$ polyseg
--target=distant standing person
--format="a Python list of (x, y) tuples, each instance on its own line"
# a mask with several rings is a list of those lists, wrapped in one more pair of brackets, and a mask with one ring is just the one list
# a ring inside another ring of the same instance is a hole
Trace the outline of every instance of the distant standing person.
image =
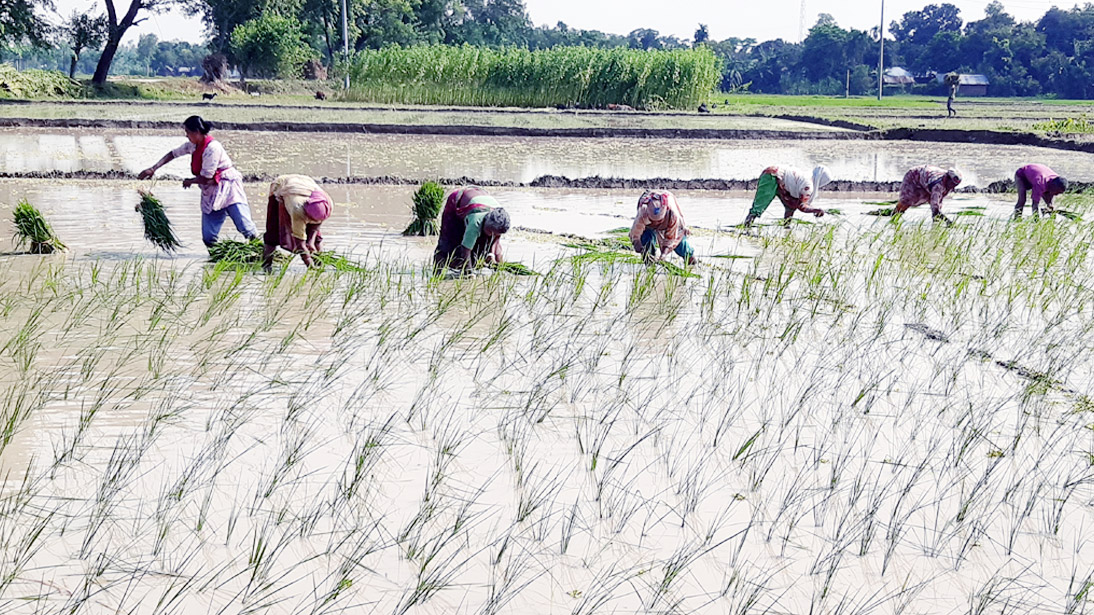
[(278, 246), (293, 254), (299, 254), (307, 267), (315, 267), (314, 255), (321, 251), (323, 238), (320, 229), (322, 222), (329, 218), (333, 210), (333, 200), (310, 176), (291, 174), (277, 177), (269, 188), (264, 241), (263, 266), (267, 271), (271, 269), (273, 256)]
[(757, 190), (752, 207), (743, 223), (745, 227), (749, 226), (764, 213), (776, 196), (784, 206), (784, 221), (789, 221), (796, 211), (812, 214), (816, 217), (821, 217), (825, 214), (823, 210), (809, 206), (815, 201), (817, 192), (832, 181), (827, 167), (819, 166), (814, 169), (811, 176), (794, 169), (785, 169), (772, 165), (763, 171), (758, 181)]
[(957, 84), (951, 84), (949, 89), (949, 93), (947, 101), (947, 107), (948, 117), (953, 117), (957, 115), (957, 113), (953, 106), (956, 96)]
[(177, 157), (190, 156), (190, 169), (194, 177), (183, 180), (183, 187), (188, 188), (193, 185), (199, 185), (201, 190), (202, 234), (203, 241), (207, 247), (213, 245), (217, 240), (226, 216), (232, 219), (238, 231), (249, 240), (258, 237), (258, 232), (253, 221), (243, 186), (243, 177), (235, 167), (222, 145), (209, 134), (214, 125), (198, 116), (191, 116), (183, 122), (187, 142), (164, 155), (159, 161), (138, 175), (141, 180), (151, 178), (157, 170)]
[(663, 260), (669, 252), (674, 252), (689, 265), (694, 265), (698, 262), (694, 254), (694, 250), (688, 241), (689, 233), (675, 197), (671, 192), (659, 190), (645, 192), (638, 200), (636, 217), (629, 233), (629, 238), (635, 251), (642, 254), (647, 263), (655, 261), (654, 250), (660, 251), (656, 259)]
[(446, 268), (465, 270), (477, 267), (483, 264), (492, 265), (503, 263), (503, 257), (500, 239), (510, 228), (509, 215), (491, 195), (478, 186), (467, 186), (454, 191), (448, 197), (442, 215), (438, 241), (434, 256), (434, 269), (439, 272)]
[(1068, 189), (1068, 183), (1066, 179), (1060, 176), (1047, 166), (1039, 164), (1029, 164), (1018, 169), (1015, 175), (1015, 182), (1018, 193), (1018, 199), (1015, 209), (1014, 217), (1018, 219), (1022, 216), (1026, 200), (1027, 192), (1032, 192), (1032, 199), (1031, 208), (1034, 216), (1040, 216), (1039, 205), (1042, 197), (1045, 201), (1045, 213), (1054, 213), (1053, 198), (1058, 195), (1062, 194)]
[(909, 170), (904, 177), (902, 182), (899, 199), (895, 211), (896, 215), (903, 214), (907, 209), (929, 203), (931, 208), (933, 218), (952, 224), (952, 222), (941, 213), (941, 206), (943, 199), (953, 191), (962, 181), (960, 173), (954, 169), (946, 170), (936, 166), (922, 165)]

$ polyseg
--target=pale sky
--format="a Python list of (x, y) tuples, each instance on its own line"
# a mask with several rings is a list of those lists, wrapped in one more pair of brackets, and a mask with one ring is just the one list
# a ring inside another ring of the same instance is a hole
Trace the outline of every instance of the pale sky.
[[(534, 25), (554, 25), (560, 20), (572, 27), (622, 34), (644, 27), (656, 29), (663, 35), (675, 35), (682, 39), (690, 39), (699, 23), (707, 23), (712, 38), (719, 40), (731, 37), (751, 37), (761, 41), (777, 38), (793, 41), (799, 40), (801, 0), (767, 0), (762, 2), (735, 0), (675, 0), (671, 2), (631, 0), (524, 0)], [(806, 30), (814, 23), (819, 13), (831, 13), (842, 27), (866, 30), (879, 24), (881, 4), (879, 0), (806, 0)], [(204, 39), (199, 19), (186, 17), (181, 11), (173, 10), (166, 13), (150, 14), (147, 21), (130, 30), (125, 40), (134, 42), (141, 33), (153, 33), (163, 40), (181, 40), (198, 43)], [(1007, 11), (1021, 21), (1036, 20), (1052, 7), (1071, 8), (1075, 3), (1044, 0), (1003, 0)], [(905, 12), (945, 0), (886, 0), (885, 27)], [(961, 17), (967, 22), (981, 19), (990, 0), (949, 0), (961, 9)], [(83, 9), (93, 5), (104, 7), (103, 0), (55, 0), (58, 12), (66, 16), (75, 8)], [(130, 0), (115, 0), (121, 12)]]

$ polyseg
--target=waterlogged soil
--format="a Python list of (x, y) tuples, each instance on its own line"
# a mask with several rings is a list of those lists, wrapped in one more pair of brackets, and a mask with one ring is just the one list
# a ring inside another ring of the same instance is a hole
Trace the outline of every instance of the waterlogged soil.
[[(892, 195), (823, 196), (818, 204), (843, 211), (786, 231), (769, 227), (778, 210), (750, 233), (716, 231), (744, 216), (748, 193), (682, 192), (679, 196), (703, 262), (698, 281), (647, 273), (643, 267), (569, 267), (551, 277), (429, 281), (422, 272), (432, 241), (402, 238), (412, 186), (331, 186), (337, 211), (323, 227), (330, 247), (356, 255), (371, 273), (306, 275), (295, 265), (283, 277), (217, 272), (201, 262), (197, 194), (162, 181), (154, 186), (186, 245), (178, 256), (160, 259), (143, 241), (135, 212), (137, 182), (40, 182), (0, 180), (0, 204), (25, 197), (40, 208), (72, 250), (55, 256), (0, 256), (0, 383), (6, 410), (27, 409), (0, 450), (1, 613), (14, 615), (71, 612), (452, 613), (749, 612), (965, 612), (972, 603), (1001, 611), (1020, 603), (1031, 612), (1081, 612), (1090, 602), (1079, 593), (1094, 553), (1085, 531), (1094, 521), (1089, 455), (1091, 332), (1086, 312), (1091, 255), (1066, 248), (1090, 242), (1089, 226), (992, 224), (1009, 212), (1010, 201), (974, 194), (947, 200), (947, 212), (969, 211), (952, 231), (936, 231), (920, 208), (900, 228), (864, 213)], [(601, 237), (630, 222), (636, 195), (630, 191), (494, 190), (521, 230), (505, 241), (509, 252), (533, 267), (573, 253), (546, 232)], [(1023, 233), (1067, 240), (1059, 259), (1012, 266), (1034, 244), (1011, 235), (1007, 250), (996, 249), (995, 237)], [(948, 264), (936, 252), (956, 243), (968, 251)], [(821, 261), (796, 243), (821, 236)], [(251, 203), (262, 203), (263, 185), (247, 185)], [(0, 211), (0, 238), (11, 234), (10, 215)]]
[[(907, 141), (805, 141), (598, 139), (491, 137), (424, 135), (288, 135), (272, 132), (217, 131), (218, 136), (244, 175), (273, 176), (288, 172), (335, 178), (399, 178), (409, 181), (464, 178), (480, 182), (531, 183), (541, 177), (649, 179), (754, 181), (765, 166), (778, 165), (808, 169), (820, 164), (826, 165), (836, 180), (848, 182), (899, 182), (908, 168), (925, 163), (962, 169), (966, 186), (984, 187), (995, 181), (1012, 179), (1015, 168), (1033, 161), (1047, 164), (1074, 181), (1094, 180), (1094, 158), (1087, 154), (1037, 147)], [(182, 141), (177, 131), (4, 129), (0, 130), (0, 172), (15, 174), (37, 172), (140, 172)], [(188, 160), (180, 159), (163, 168), (160, 173), (181, 177), (188, 173)]]
[(400, 126), (408, 128), (415, 126), (436, 126), (502, 128), (541, 130), (619, 129), (628, 130), (726, 130), (825, 133), (844, 132), (841, 128), (810, 123), (751, 116), (731, 116), (673, 112), (655, 113), (589, 111), (461, 109), (362, 106), (337, 103), (309, 106), (245, 104), (213, 103), (69, 103), (35, 102), (31, 104), (0, 103), (0, 118), (115, 120), (146, 122), (178, 122), (190, 115), (199, 115), (214, 122), (255, 123), (303, 123), (320, 125), (357, 124)]
[[(164, 205), (169, 218), (184, 246), (173, 257), (185, 260), (204, 260), (207, 255), (201, 240), (201, 218), (196, 189), (183, 189), (178, 182), (0, 180), (0, 238), (13, 236), (10, 212), (21, 198), (37, 206), (74, 255), (121, 260), (137, 257), (157, 257), (162, 254), (144, 239), (139, 215), (133, 211), (140, 198), (137, 189), (151, 189)], [(515, 228), (524, 232), (507, 241), (513, 259), (526, 262), (533, 267), (557, 257), (567, 236), (598, 238), (631, 226), (640, 191), (611, 190), (499, 189), (490, 190), (511, 215)], [(436, 240), (402, 237), (398, 233), (410, 223), (413, 186), (325, 185), (337, 204), (333, 217), (323, 225), (327, 246), (349, 254), (370, 253), (382, 245), (384, 250), (405, 251), (416, 260), (426, 261)], [(740, 223), (751, 205), (753, 194), (743, 191), (702, 191), (676, 191), (688, 226), (697, 231), (693, 241), (702, 257), (732, 253), (741, 242), (742, 232), (731, 228)], [(827, 224), (856, 227), (873, 225), (880, 218), (867, 214), (885, 206), (876, 204), (894, 198), (891, 193), (860, 194), (823, 193), (815, 204), (834, 212), (822, 218), (799, 214), (794, 224)], [(959, 193), (946, 200), (947, 213), (967, 211), (977, 217), (1007, 218), (1013, 211), (1012, 197)], [(252, 183), (246, 185), (252, 216), (260, 230), (264, 229), (266, 184)], [(784, 209), (775, 202), (760, 221), (760, 225), (777, 225)], [(222, 229), (222, 238), (242, 239), (229, 219)], [(928, 219), (929, 211), (924, 207), (910, 210), (908, 220)]]

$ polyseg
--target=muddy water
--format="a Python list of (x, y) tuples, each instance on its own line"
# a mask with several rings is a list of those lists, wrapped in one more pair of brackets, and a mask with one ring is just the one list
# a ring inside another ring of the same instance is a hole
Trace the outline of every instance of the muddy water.
[[(480, 180), (528, 182), (541, 176), (700, 179), (754, 179), (766, 165), (782, 165), (807, 169), (821, 163), (829, 167), (835, 179), (853, 181), (899, 181), (909, 167), (926, 163), (962, 169), (968, 186), (984, 186), (993, 181), (1012, 178), (1015, 168), (1031, 161), (1045, 163), (1071, 178), (1086, 181), (1094, 180), (1094, 158), (1086, 154), (1031, 147), (934, 143), (807, 140), (802, 141), (595, 139), (304, 134), (288, 135), (274, 133), (225, 131), (218, 134), (242, 173), (273, 175), (292, 172), (331, 177), (369, 177), (390, 175), (412, 179), (471, 177)], [(182, 135), (169, 132), (0, 129), (0, 172), (107, 170), (138, 172), (181, 143)], [(160, 172), (182, 176), (187, 172), (187, 161), (176, 160)]]
[[(502, 289), (438, 287), (405, 275), (367, 277), (355, 301), (335, 276), (289, 276), (277, 287), (264, 276), (243, 276), (236, 300), (217, 310), (218, 297), (232, 296), (231, 277), (171, 289), (171, 266), (199, 260), (196, 194), (165, 183), (155, 186), (188, 246), (162, 270), (124, 276), (134, 254), (149, 256), (132, 209), (136, 184), (3, 181), (0, 202), (26, 195), (46, 212), (78, 261), (52, 275), (33, 268), (65, 257), (2, 257), (0, 340), (14, 339), (43, 305), (34, 335), (42, 342), (27, 374), (12, 366), (12, 351), (0, 352), (0, 386), (30, 386), (48, 397), (0, 458), (5, 496), (30, 468), (30, 491), (0, 517), (1, 550), (12, 579), (0, 589), (0, 613), (109, 612), (412, 612), (417, 613), (746, 612), (749, 605), (773, 612), (901, 612), (914, 598), (918, 612), (963, 612), (990, 588), (1008, 584), (997, 605), (1027, 603), (1031, 612), (1064, 612), (1094, 552), (1083, 532), (1094, 520), (1084, 424), (1064, 399), (1019, 403), (1025, 382), (989, 363), (969, 359), (967, 343), (938, 344), (905, 332), (903, 321), (929, 317), (959, 340), (977, 334), (984, 309), (1007, 301), (990, 293), (924, 294), (923, 302), (869, 302), (861, 269), (841, 287), (861, 306), (851, 323), (816, 313), (803, 293), (784, 297), (798, 315), (769, 302), (742, 310), (733, 278), (706, 292), (717, 271), (683, 287), (661, 276), (647, 299), (628, 309), (632, 275), (622, 275), (604, 303), (573, 299), (564, 285), (526, 294), (527, 278)], [(409, 188), (332, 188), (340, 207), (328, 225), (331, 244), (366, 250), (381, 244), (398, 267), (428, 258), (429, 240), (402, 240)], [(622, 192), (496, 191), (522, 227), (593, 234), (627, 224), (635, 195)], [(1059, 320), (1038, 303), (1037, 310), (1000, 319), (991, 335), (1032, 359), (1051, 338), (1026, 338), (1026, 329), (1063, 330), (1086, 347), (1090, 334), (1078, 317)], [(748, 194), (680, 194), (688, 220), (702, 230), (742, 216)], [(823, 224), (883, 224), (858, 212), (873, 206), (859, 198), (825, 202), (848, 213), (819, 220)], [(71, 457), (64, 456), (81, 416), (100, 395), (106, 401)], [(954, 208), (983, 205), (999, 216), (1007, 202), (971, 197), (953, 200)], [(885, 288), (924, 286), (884, 268)], [(1071, 356), (1076, 380), (1089, 373), (1089, 357)], [(542, 236), (529, 234), (508, 242), (514, 247), (538, 244)], [(345, 487), (354, 468), (364, 468), (358, 491)], [(865, 522), (876, 523), (873, 542), (858, 539)], [(706, 318), (697, 307), (708, 294), (713, 302)], [(1073, 495), (1056, 487), (1066, 481), (1081, 485)], [(412, 591), (435, 588), (415, 606)], [(967, 511), (967, 529), (950, 521)], [(247, 189), (259, 204), (262, 186)]]
[[(24, 197), (40, 209), (72, 253), (98, 259), (123, 260), (135, 257), (204, 260), (207, 256), (201, 241), (201, 220), (197, 191), (180, 188), (177, 182), (60, 181), (0, 180), (0, 237), (11, 237), (10, 208)], [(634, 191), (526, 189), (499, 189), (491, 191), (509, 211), (516, 228), (533, 232), (507, 241), (511, 257), (531, 264), (558, 256), (557, 243), (535, 237), (536, 233), (569, 234), (594, 238), (632, 224), (638, 192)], [(330, 248), (349, 253), (365, 253), (381, 247), (420, 262), (427, 260), (434, 244), (432, 240), (402, 237), (399, 233), (410, 222), (411, 186), (330, 185), (328, 189), (337, 204), (333, 217), (323, 226)], [(752, 194), (743, 192), (681, 191), (676, 193), (688, 225), (700, 231), (692, 240), (701, 255), (738, 253), (742, 239), (706, 232), (726, 229), (741, 222), (751, 204)], [(133, 210), (139, 199), (137, 189), (150, 186), (162, 201), (184, 247), (168, 258), (144, 241), (140, 218)], [(880, 219), (863, 214), (879, 207), (872, 202), (892, 199), (893, 194), (822, 194), (816, 205), (837, 211), (820, 219), (799, 214), (798, 219), (807, 224), (872, 225)], [(984, 215), (1003, 218), (1012, 212), (1009, 196), (955, 195), (946, 200), (946, 211), (952, 213), (967, 207), (985, 207)], [(246, 188), (257, 227), (264, 229), (266, 185), (249, 183)], [(760, 223), (777, 223), (784, 210), (775, 202)], [(222, 238), (242, 238), (228, 219), (221, 232)], [(930, 212), (924, 206), (909, 213), (909, 219), (926, 219)]]

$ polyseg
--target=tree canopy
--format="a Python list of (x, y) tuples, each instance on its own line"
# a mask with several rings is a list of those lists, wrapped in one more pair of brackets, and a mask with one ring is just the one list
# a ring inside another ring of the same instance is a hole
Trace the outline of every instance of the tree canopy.
[[(626, 47), (637, 49), (674, 49), (703, 44), (709, 46), (723, 62), (722, 88), (774, 93), (843, 94), (849, 84), (852, 94), (867, 94), (877, 85), (878, 32), (842, 28), (830, 15), (822, 14), (802, 42), (740, 38), (713, 40), (706, 24), (697, 24), (692, 40), (681, 40), (652, 28), (638, 28), (624, 35), (577, 29), (560, 22), (552, 26), (532, 26), (522, 0), (349, 0), (348, 44), (352, 52), (395, 45), (442, 44), (543, 49), (561, 46)], [(1051, 95), (1073, 98), (1094, 98), (1094, 3), (1066, 9), (1052, 7), (1036, 22), (1021, 22), (1008, 13), (1000, 2), (990, 2), (982, 19), (967, 21), (958, 7), (950, 3), (931, 4), (905, 13), (889, 25), (885, 57), (886, 67), (900, 66), (917, 76), (955, 72), (986, 74), (990, 80), (993, 95)], [(99, 0), (106, 3), (106, 48), (100, 53), (90, 44), (81, 50), (69, 34), (60, 45), (77, 54), (81, 71), (86, 59), (121, 53), (121, 71), (162, 72), (167, 57), (193, 64), (188, 54), (158, 53), (167, 43), (148, 40), (131, 48), (119, 45), (120, 35), (146, 11), (173, 1), (204, 20), (208, 44), (204, 52), (225, 52), (232, 63), (240, 63), (231, 39), (238, 26), (269, 15), (278, 15), (299, 23), (299, 38), (329, 65), (339, 60), (342, 51), (341, 0), (130, 0), (127, 12), (113, 12), (113, 0)], [(48, 27), (36, 15), (48, 0), (0, 0), (0, 28), (9, 44), (45, 44)], [(914, 86), (927, 91), (944, 90), (943, 85)]]

